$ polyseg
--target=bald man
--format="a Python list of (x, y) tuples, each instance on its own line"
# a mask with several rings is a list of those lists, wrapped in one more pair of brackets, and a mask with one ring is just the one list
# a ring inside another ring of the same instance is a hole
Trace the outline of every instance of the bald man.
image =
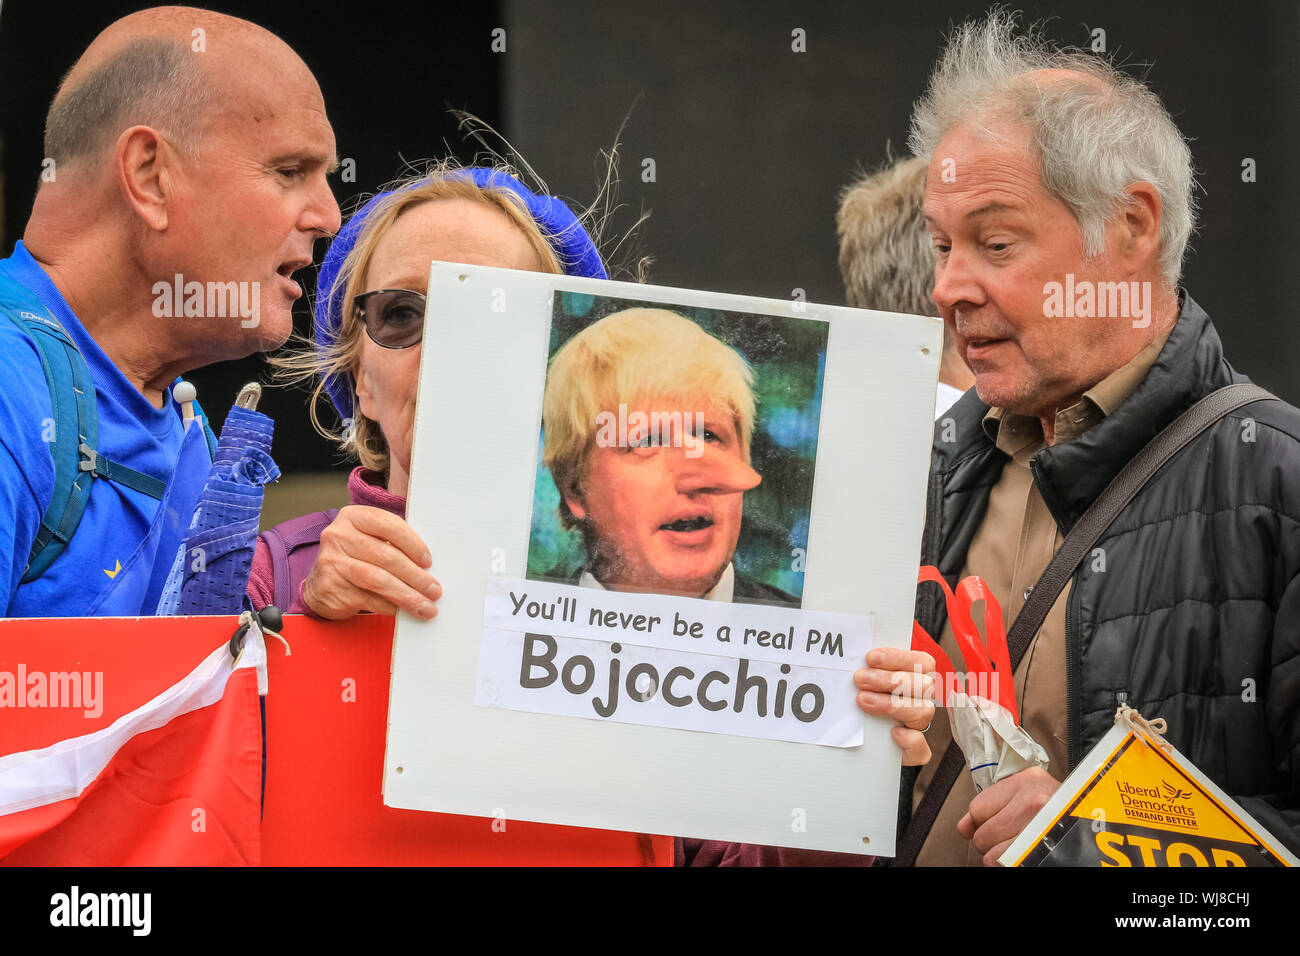
[(150, 614), (212, 462), (205, 423), (193, 424), (184, 389), (174, 397), (177, 377), (191, 369), (279, 346), (291, 331), (291, 305), (302, 293), (292, 274), (311, 263), (314, 239), (336, 232), (340, 214), (325, 177), (335, 164), (335, 144), (319, 88), (309, 69), (283, 41), (252, 23), (206, 11), (171, 6), (141, 11), (111, 24), (92, 43), (61, 83), (46, 118), (46, 170), (21, 242), (0, 265), (0, 345), (10, 369), (0, 387), (0, 573), (7, 616)]

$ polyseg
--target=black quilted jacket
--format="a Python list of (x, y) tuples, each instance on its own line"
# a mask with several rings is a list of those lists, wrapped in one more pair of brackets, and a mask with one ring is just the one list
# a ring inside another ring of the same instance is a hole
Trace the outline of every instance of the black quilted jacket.
[[(1066, 621), (1069, 757), (1073, 768), (1110, 727), (1118, 704), (1125, 701), (1148, 718), (1165, 717), (1170, 741), (1278, 838), (1300, 850), (1300, 409), (1267, 400), (1245, 406), (1205, 431), (1153, 477), (1097, 543), (1103, 551), (1084, 561), (1072, 579)], [(1160, 430), (1194, 402), (1221, 385), (1249, 381), (1226, 362), (1218, 335), (1205, 312), (1187, 296), (1179, 319), (1150, 372), (1124, 403), (1078, 439), (1040, 450), (1030, 463), (1034, 480), (1063, 534), (1069, 530), (1118, 471)], [(1005, 460), (979, 424), (988, 407), (971, 390), (949, 411), (956, 429), (936, 428), (921, 558), (955, 583)], [(919, 589), (916, 619), (933, 635), (940, 634), (947, 614), (938, 587)]]

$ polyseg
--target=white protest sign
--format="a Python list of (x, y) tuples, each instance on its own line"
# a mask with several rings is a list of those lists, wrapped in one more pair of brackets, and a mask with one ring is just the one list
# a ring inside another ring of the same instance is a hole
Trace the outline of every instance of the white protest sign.
[(603, 591), (548, 582), (496, 577), (489, 579), (475, 703), (484, 706), (843, 747), (861, 745), (864, 721), (856, 705), (852, 675), (871, 646), (870, 619), (854, 615), (805, 612), (779, 607), (725, 603), (653, 594)]
[[(398, 614), (383, 787), (386, 805), (411, 809), (843, 852), (891, 855), (896, 829), (900, 756), (888, 721), (858, 711), (851, 676), (869, 646), (909, 646), (942, 333), (938, 319), (435, 262), (431, 268), (406, 520), (429, 546), (444, 593), (432, 622)], [(602, 398), (591, 371), (547, 374), (570, 344), (617, 322), (642, 325), (642, 344), (614, 356), (641, 391)], [(561, 433), (543, 428), (543, 397), (571, 408), (586, 395), (602, 402), (596, 413), (571, 414), (585, 456), (567, 472), (545, 443)]]

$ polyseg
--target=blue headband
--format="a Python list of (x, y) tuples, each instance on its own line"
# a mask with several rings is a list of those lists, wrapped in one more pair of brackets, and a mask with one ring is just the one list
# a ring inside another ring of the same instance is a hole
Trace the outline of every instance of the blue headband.
[[(501, 170), (478, 167), (470, 167), (448, 174), (452, 177), (467, 176), (481, 188), (502, 188), (510, 190), (522, 201), (550, 244), (566, 275), (578, 277), (608, 278), (598, 251), (582, 224), (566, 204), (554, 197), (534, 194), (513, 176)], [(381, 192), (372, 198), (351, 217), (331, 244), (320, 267), (317, 286), (318, 294), (315, 311), (315, 339), (318, 353), (333, 344), (341, 327), (344, 289), (334, 287), (338, 274), (370, 215), (391, 192)], [(349, 372), (326, 377), (325, 388), (339, 414), (346, 419), (353, 417), (353, 386)], [(414, 188), (429, 181), (424, 179), (403, 188)]]

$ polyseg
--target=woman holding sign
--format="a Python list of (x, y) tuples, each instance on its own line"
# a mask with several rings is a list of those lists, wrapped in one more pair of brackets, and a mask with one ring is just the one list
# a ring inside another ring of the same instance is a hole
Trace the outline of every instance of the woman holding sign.
[[(320, 393), (326, 392), (343, 420), (344, 430), (331, 436), (362, 463), (349, 475), (350, 506), (293, 519), (266, 531), (259, 540), (248, 585), (254, 608), (271, 605), (328, 619), (345, 619), (364, 611), (393, 614), (400, 608), (425, 620), (434, 616), (442, 588), (429, 572), (433, 559), (426, 545), (404, 520), (429, 264), (436, 260), (574, 276), (607, 278), (599, 253), (578, 217), (560, 200), (532, 192), (504, 168), (456, 168), (444, 162), (427, 175), (370, 199), (339, 232), (321, 266), (315, 320), (316, 350), (280, 361), (294, 374), (319, 377), (312, 401), (312, 422), (324, 432), (315, 410)], [(925, 654), (886, 648), (870, 652), (867, 667), (855, 673), (860, 708), (901, 723), (892, 731), (907, 764), (924, 764), (931, 756), (922, 733), (933, 713), (932, 660)], [(696, 843), (686, 855), (699, 863), (757, 863), (792, 862), (752, 848)]]
[[(347, 222), (329, 249), (321, 266), (315, 317), (316, 350), (279, 361), (294, 377), (318, 379), (310, 409), (315, 426), (361, 463), (348, 478), (352, 506), (304, 516), (272, 528), (259, 539), (248, 590), (255, 608), (267, 604), (328, 619), (344, 619), (363, 611), (393, 614), (399, 607), (423, 619), (434, 617), (441, 588), (428, 571), (432, 555), (404, 520), (429, 263), (438, 260), (574, 276), (606, 278), (600, 255), (577, 217), (561, 200), (533, 193), (506, 169), (480, 167), (460, 168), (442, 162), (427, 175), (375, 196)], [(316, 416), (320, 393), (327, 393), (344, 423), (341, 433), (331, 433)]]

